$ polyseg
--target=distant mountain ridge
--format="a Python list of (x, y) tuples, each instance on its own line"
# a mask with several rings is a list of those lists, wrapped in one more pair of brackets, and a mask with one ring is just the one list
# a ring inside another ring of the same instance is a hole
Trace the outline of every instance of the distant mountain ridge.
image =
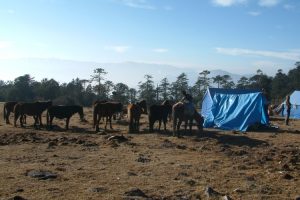
[[(48, 59), (34, 58), (25, 58), (23, 59), (0, 60), (0, 66), (2, 66), (17, 72), (15, 76), (10, 78), (7, 76), (0, 76), (0, 79), (7, 79), (12, 80), (18, 76), (26, 74), (31, 74), (38, 81), (44, 78), (53, 78), (61, 83), (66, 82), (70, 82), (73, 78), (90, 79), (90, 76), (95, 68), (103, 68), (107, 72), (106, 78), (116, 83), (122, 82), (132, 87), (136, 87), (140, 81), (144, 81), (144, 75), (148, 74), (153, 76), (153, 80), (156, 84), (166, 77), (171, 82), (175, 81), (178, 76), (182, 73), (186, 73), (191, 85), (195, 83), (199, 75), (206, 68), (182, 68), (170, 65), (150, 63), (133, 62), (111, 63), (90, 62), (58, 59), (52, 58)], [(241, 75), (232, 73), (222, 70), (209, 70), (210, 72), (209, 77), (214, 77), (218, 75), (230, 75), (235, 83), (243, 76), (249, 77), (252, 75)]]

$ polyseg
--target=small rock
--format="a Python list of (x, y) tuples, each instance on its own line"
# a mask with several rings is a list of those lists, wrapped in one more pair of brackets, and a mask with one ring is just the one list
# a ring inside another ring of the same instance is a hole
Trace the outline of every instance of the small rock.
[(87, 147), (93, 147), (98, 146), (98, 144), (90, 142), (85, 142), (87, 143), (82, 144), (82, 146)]
[(288, 164), (284, 164), (282, 167), (282, 170), (289, 171), (291, 170)]
[(117, 135), (116, 136), (112, 136), (107, 139), (109, 141), (115, 140), (119, 142), (119, 143), (128, 141), (128, 139), (122, 135), (121, 136)]
[(139, 155), (139, 159), (138, 157), (137, 162), (147, 163), (151, 161), (151, 159), (149, 158), (147, 158), (143, 155)]
[(126, 192), (125, 193), (126, 196), (135, 197), (143, 197), (147, 198), (147, 196), (143, 191), (138, 188), (133, 188), (128, 191)]
[(28, 171), (26, 174), (26, 175), (31, 177), (34, 178), (38, 178), (40, 180), (55, 179), (56, 179), (58, 175), (48, 171), (42, 171), (34, 170), (30, 170), (32, 171)]
[(128, 172), (128, 176), (137, 176), (137, 174), (133, 172)]
[(10, 200), (26, 200), (26, 199), (20, 196), (16, 196), (9, 199)]
[(226, 195), (224, 196), (223, 196), (222, 200), (231, 200), (233, 199)]
[(15, 192), (18, 193), (24, 192), (24, 189), (20, 188), (17, 188)]
[(289, 174), (285, 174), (284, 173), (283, 178), (287, 180), (292, 180), (294, 177)]
[(65, 172), (66, 170), (67, 169), (62, 167), (58, 167), (54, 170)]
[(177, 149), (186, 150), (187, 148), (187, 146), (183, 144), (181, 145), (177, 145)]
[(245, 191), (239, 188), (238, 188), (234, 190), (234, 192), (239, 193), (245, 193)]
[(209, 199), (211, 197), (220, 195), (221, 194), (210, 187), (206, 187), (205, 192), (205, 193)]
[(196, 181), (195, 181), (191, 179), (185, 182), (187, 183), (187, 184), (191, 186), (195, 186), (196, 185)]
[(98, 193), (105, 192), (106, 190), (106, 189), (102, 187), (99, 187), (95, 188), (91, 188), (91, 192)]
[(49, 149), (55, 147), (53, 146), (57, 146), (57, 143), (53, 141), (52, 141), (48, 143), (48, 147), (47, 148)]

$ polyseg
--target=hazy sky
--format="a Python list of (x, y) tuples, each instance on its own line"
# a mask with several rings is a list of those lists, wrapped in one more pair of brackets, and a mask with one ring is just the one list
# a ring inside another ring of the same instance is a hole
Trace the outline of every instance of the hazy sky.
[[(286, 72), (293, 67), (295, 62), (300, 60), (300, 0), (294, 0), (0, 0), (0, 60), (23, 58), (55, 58), (81, 61), (104, 62), (117, 62), (134, 61), (152, 63), (164, 63), (184, 67), (189, 67), (209, 69), (222, 69), (235, 73), (254, 73), (258, 68), (267, 73), (274, 74), (280, 68)], [(15, 74), (14, 70), (7, 69), (5, 73)], [(25, 71), (29, 74), (32, 69), (28, 67)], [(14, 66), (20, 70), (23, 66)], [(51, 78), (56, 74), (50, 74)]]

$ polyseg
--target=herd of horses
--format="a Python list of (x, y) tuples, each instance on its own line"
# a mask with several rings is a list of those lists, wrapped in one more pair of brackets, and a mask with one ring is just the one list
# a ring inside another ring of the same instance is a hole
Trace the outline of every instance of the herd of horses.
[[(149, 131), (154, 132), (154, 124), (158, 121), (159, 125), (158, 129), (160, 132), (162, 121), (164, 124), (164, 130), (167, 131), (166, 125), (169, 121), (173, 120), (173, 135), (180, 136), (180, 129), (182, 122), (185, 122), (185, 131), (186, 133), (188, 124), (189, 126), (190, 135), (192, 132), (193, 121), (195, 121), (199, 131), (203, 131), (203, 117), (197, 112), (195, 108), (188, 108), (184, 103), (180, 102), (173, 104), (167, 100), (159, 105), (151, 105), (148, 112), (147, 102), (144, 100), (136, 103), (132, 103), (124, 107), (122, 103), (109, 101), (95, 101), (93, 105), (93, 128), (95, 128), (96, 132), (99, 132), (99, 126), (101, 119), (105, 120), (105, 124), (104, 128), (106, 131), (108, 122), (110, 125), (110, 129), (113, 129), (112, 124), (112, 120), (117, 114), (121, 119), (125, 113), (127, 115), (129, 126), (129, 133), (138, 133), (140, 130), (140, 120), (142, 114), (148, 115), (149, 123)], [(3, 111), (4, 119), (7, 124), (10, 124), (9, 119), (10, 114), (14, 112), (14, 125), (16, 128), (18, 119), (22, 128), (26, 122), (26, 116), (32, 116), (34, 120), (34, 128), (40, 128), (44, 126), (42, 122), (42, 113), (47, 110), (47, 127), (50, 129), (54, 128), (52, 124), (54, 118), (62, 119), (66, 119), (66, 129), (69, 130), (69, 123), (70, 119), (74, 114), (78, 113), (81, 121), (86, 121), (84, 117), (83, 107), (76, 105), (71, 106), (53, 105), (51, 101), (46, 101), (42, 102), (25, 103), (19, 102), (7, 102), (4, 104)]]

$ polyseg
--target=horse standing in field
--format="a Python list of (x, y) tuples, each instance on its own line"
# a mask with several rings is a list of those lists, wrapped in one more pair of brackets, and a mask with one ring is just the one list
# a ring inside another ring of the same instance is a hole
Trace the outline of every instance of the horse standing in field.
[(166, 132), (166, 124), (168, 120), (168, 116), (172, 113), (172, 106), (168, 100), (166, 100), (160, 105), (154, 105), (150, 106), (149, 113), (149, 131), (152, 132), (153, 132), (153, 127), (155, 122), (158, 121), (159, 121), (159, 126), (158, 130), (160, 131), (161, 125), (162, 120), (164, 124), (164, 129)]
[(3, 115), (4, 119), (6, 122), (6, 124), (10, 124), (9, 119), (10, 114), (11, 112), (14, 113), (14, 106), (19, 102), (13, 101), (11, 102), (6, 102), (3, 107)]
[(84, 107), (76, 105), (70, 106), (64, 106), (60, 105), (58, 106), (52, 106), (48, 108), (47, 115), (47, 127), (48, 125), (51, 130), (53, 128), (52, 125), (53, 120), (55, 117), (59, 119), (66, 119), (66, 130), (70, 129), (69, 128), (69, 123), (70, 119), (74, 114), (78, 113), (81, 121), (85, 121), (84, 117), (83, 108)]
[(145, 100), (143, 100), (135, 104), (129, 104), (127, 107), (128, 112), (129, 126), (129, 132), (139, 132), (140, 122), (140, 121), (141, 114), (148, 114), (147, 111), (147, 104)]
[[(185, 107), (184, 103), (180, 102), (179, 102), (174, 105), (173, 106), (172, 112), (173, 120), (173, 136), (177, 135), (178, 138), (180, 136), (179, 132), (182, 121), (185, 121), (185, 134), (187, 130), (187, 125), (189, 122), (189, 129), (190, 135), (192, 132), (192, 127), (194, 118), (195, 119), (198, 130), (201, 131), (203, 130), (203, 117), (197, 112), (195, 108), (187, 107)], [(177, 121), (178, 119), (178, 123)]]
[(106, 102), (104, 103), (97, 103), (94, 105), (93, 118), (93, 125), (94, 129), (96, 126), (96, 132), (100, 131), (99, 130), (99, 123), (102, 117), (106, 117), (106, 118), (105, 131), (107, 127), (107, 124), (108, 120), (110, 124), (110, 128), (113, 129), (112, 126), (112, 117), (115, 113), (122, 112), (123, 106), (121, 103), (117, 102)]
[(48, 102), (43, 102), (25, 103), (17, 103), (14, 108), (15, 117), (14, 118), (14, 125), (16, 128), (16, 123), (19, 117), (20, 117), (20, 121), (21, 127), (24, 127), (23, 123), (23, 119), (25, 115), (33, 116), (34, 120), (34, 127), (37, 128), (37, 126), (38, 122), (40, 126), (43, 126), (42, 121), (42, 113), (51, 106), (52, 106), (52, 101), (46, 101)]

